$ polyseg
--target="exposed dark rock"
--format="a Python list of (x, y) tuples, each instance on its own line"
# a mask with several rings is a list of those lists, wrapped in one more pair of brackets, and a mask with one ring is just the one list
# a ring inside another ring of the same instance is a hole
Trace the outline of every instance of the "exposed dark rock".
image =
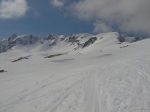
[(17, 33), (16, 35), (15, 33), (11, 35), (8, 39), (8, 41), (12, 41), (17, 37)]
[(58, 38), (58, 36), (57, 35), (49, 34), (51, 35), (47, 35), (49, 36), (44, 39), (46, 40), (57, 40)]
[(51, 58), (63, 55), (65, 54), (54, 54), (52, 55), (47, 56), (44, 58)]
[(120, 43), (125, 42), (125, 37), (123, 35), (119, 34), (118, 38), (119, 42), (122, 42)]
[(19, 57), (19, 58), (12, 61), (13, 62), (17, 62), (25, 59), (29, 59), (30, 56), (26, 56), (24, 57)]
[(71, 42), (72, 44), (77, 43), (80, 41), (76, 39), (79, 37), (74, 36), (70, 36), (68, 40), (68, 42)]
[(6, 72), (3, 68), (2, 70), (1, 68), (0, 73), (2, 73)]
[(97, 40), (97, 37), (91, 37), (89, 40), (84, 43), (83, 48), (86, 47), (87, 47), (92, 44)]
[(25, 45), (30, 45), (35, 43), (39, 40), (37, 38), (32, 35), (26, 35), (28, 36), (23, 36), (14, 40), (15, 45), (16, 44)]
[[(39, 44), (43, 44), (43, 48), (50, 48), (54, 46), (55, 46), (61, 42), (64, 42), (68, 44), (69, 45), (75, 45), (75, 46), (74, 50), (78, 50), (76, 49), (87, 47), (94, 43), (99, 37), (95, 36), (91, 34), (75, 34), (68, 36), (61, 35), (57, 35), (51, 34), (46, 37), (42, 38), (38, 38), (32, 35), (24, 35), (18, 36), (15, 34), (13, 34), (7, 39), (0, 40), (0, 53), (5, 52), (11, 49), (16, 46), (28, 46), (36, 44), (39, 45)], [(138, 41), (144, 39), (144, 37), (127, 37), (124, 35), (122, 35), (121, 33), (117, 35), (119, 41), (118, 42), (117, 40), (118, 44), (122, 44), (124, 42), (133, 42)], [(88, 39), (88, 41), (84, 41)]]

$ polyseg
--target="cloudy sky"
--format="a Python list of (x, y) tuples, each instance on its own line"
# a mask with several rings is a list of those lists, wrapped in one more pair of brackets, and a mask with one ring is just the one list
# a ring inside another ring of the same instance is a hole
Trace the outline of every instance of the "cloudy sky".
[(50, 33), (65, 34), (80, 33), (84, 32), (91, 33), (96, 33), (112, 31), (117, 31), (135, 33), (150, 33), (150, 0), (0, 0), (0, 37), (8, 36), (13, 33), (22, 34), (46, 35)]

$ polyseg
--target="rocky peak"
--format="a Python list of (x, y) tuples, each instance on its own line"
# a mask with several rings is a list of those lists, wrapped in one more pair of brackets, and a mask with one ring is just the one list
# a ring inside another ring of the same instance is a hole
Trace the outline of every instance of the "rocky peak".
[(8, 39), (9, 42), (14, 40), (17, 36), (18, 35), (14, 33), (14, 34), (11, 35)]

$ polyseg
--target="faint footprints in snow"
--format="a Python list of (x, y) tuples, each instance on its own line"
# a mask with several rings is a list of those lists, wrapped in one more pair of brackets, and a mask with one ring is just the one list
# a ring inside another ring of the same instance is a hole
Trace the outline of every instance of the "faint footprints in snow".
[(100, 58), (112, 56), (112, 54), (103, 54), (98, 56), (96, 56)]
[(61, 63), (68, 62), (74, 60), (73, 58), (69, 59), (65, 59), (53, 60), (50, 62)]

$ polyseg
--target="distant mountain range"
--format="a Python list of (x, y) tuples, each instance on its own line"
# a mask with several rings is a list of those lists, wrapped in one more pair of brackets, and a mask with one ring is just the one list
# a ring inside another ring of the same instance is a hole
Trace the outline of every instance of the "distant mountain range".
[[(75, 49), (82, 48), (89, 46), (94, 43), (97, 39), (97, 38), (102, 37), (108, 33), (94, 35), (92, 34), (83, 33), (79, 34), (75, 34), (67, 36), (61, 35), (55, 35), (51, 34), (46, 37), (40, 38), (37, 37), (32, 35), (19, 35), (13, 34), (9, 37), (5, 39), (1, 40), (0, 41), (0, 53), (5, 52), (12, 49), (13, 47), (20, 46), (27, 46), (38, 45), (42, 45), (42, 46), (47, 48), (49, 47), (53, 47), (57, 45), (58, 43), (62, 42), (67, 44), (74, 45), (75, 47)], [(120, 36), (122, 35), (116, 32), (111, 32), (114, 33), (115, 33), (117, 37), (119, 42), (126, 42), (124, 41), (130, 42), (134, 42), (143, 39), (141, 36), (141, 38), (137, 37), (130, 37)]]

